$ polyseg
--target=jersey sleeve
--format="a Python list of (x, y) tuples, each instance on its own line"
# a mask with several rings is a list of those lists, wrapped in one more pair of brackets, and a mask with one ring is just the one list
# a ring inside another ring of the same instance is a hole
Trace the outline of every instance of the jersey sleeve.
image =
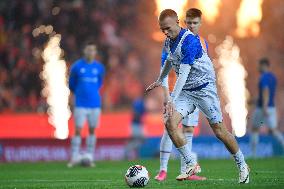
[(202, 55), (202, 47), (198, 38), (193, 35), (189, 34), (184, 40), (181, 48), (182, 56), (183, 54), (181, 61), (182, 64), (187, 64), (191, 65), (194, 64), (194, 60), (201, 57)]

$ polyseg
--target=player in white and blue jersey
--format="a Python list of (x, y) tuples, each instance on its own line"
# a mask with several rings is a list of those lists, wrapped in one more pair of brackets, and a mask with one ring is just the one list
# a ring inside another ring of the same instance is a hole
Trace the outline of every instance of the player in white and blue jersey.
[[(154, 180), (160, 181), (164, 181), (167, 176), (167, 168), (169, 159), (172, 149), (173, 144), (166, 130), (166, 128), (161, 139), (160, 148), (160, 170)], [(198, 35), (199, 29), (201, 25), (201, 20), (202, 12), (198, 9), (192, 8), (187, 10), (186, 14), (185, 23), (187, 27), (195, 36), (199, 38), (202, 45), (202, 49), (204, 53), (208, 54), (208, 45), (207, 41)], [(199, 115), (199, 111), (197, 107), (194, 112), (183, 118), (182, 123), (182, 129), (190, 151), (191, 151), (192, 147), (192, 143), (194, 128), (198, 125)], [(189, 176), (185, 174), (186, 170), (186, 164), (181, 156), (181, 163), (180, 174), (175, 178), (180, 181), (187, 180), (204, 180), (207, 178), (201, 176), (195, 175)], [(173, 80), (170, 74), (162, 85), (163, 92), (164, 96), (164, 106), (169, 99), (169, 90), (171, 90), (169, 87), (168, 80)], [(166, 51), (163, 49), (161, 59), (161, 68), (162, 68), (166, 59), (168, 55)], [(164, 110), (164, 120), (167, 116)], [(193, 156), (196, 157), (198, 156)]]
[(70, 70), (69, 85), (70, 89), (74, 95), (74, 110), (75, 128), (75, 135), (71, 141), (71, 159), (67, 166), (71, 167), (78, 162), (79, 155), (81, 143), (81, 131), (84, 124), (87, 120), (89, 128), (89, 135), (86, 140), (87, 153), (92, 157), (92, 161), (91, 166), (93, 166), (95, 146), (96, 142), (95, 129), (97, 127), (100, 114), (101, 110), (101, 101), (100, 88), (102, 87), (105, 70), (104, 65), (96, 60), (95, 59), (97, 52), (96, 45), (92, 42), (90, 42), (85, 45), (83, 53), (84, 53), (84, 57), (78, 60), (72, 65)]
[(200, 168), (195, 158), (193, 158), (186, 141), (183, 133), (177, 128), (182, 119), (191, 113), (197, 108), (204, 113), (214, 133), (224, 144), (228, 150), (233, 156), (239, 170), (239, 183), (249, 183), (249, 169), (245, 161), (242, 153), (235, 138), (224, 126), (220, 104), (217, 92), (214, 69), (211, 61), (208, 55), (203, 53), (200, 41), (191, 31), (183, 29), (179, 25), (179, 21), (176, 12), (170, 9), (167, 9), (162, 11), (159, 17), (159, 25), (162, 32), (167, 36), (164, 47), (168, 54), (167, 59), (158, 80), (149, 86), (145, 91), (148, 92), (156, 87), (160, 86), (168, 74), (171, 68), (173, 68), (178, 76), (177, 80), (170, 99), (167, 103), (167, 111), (169, 118), (167, 119), (166, 126), (167, 131), (175, 146), (186, 163), (186, 174), (190, 176), (198, 172)]
[(277, 113), (275, 105), (275, 96), (277, 84), (277, 80), (275, 76), (269, 69), (270, 64), (268, 58), (262, 58), (259, 62), (259, 68), (260, 76), (258, 86), (258, 92), (259, 92), (258, 96), (257, 105), (253, 115), (253, 120), (252, 118), (253, 125), (251, 137), (251, 146), (252, 156), (255, 157), (256, 155), (256, 150), (259, 139), (259, 129), (261, 125), (266, 125), (271, 133), (277, 140), (281, 145), (284, 152), (284, 139), (282, 134), (277, 128)]

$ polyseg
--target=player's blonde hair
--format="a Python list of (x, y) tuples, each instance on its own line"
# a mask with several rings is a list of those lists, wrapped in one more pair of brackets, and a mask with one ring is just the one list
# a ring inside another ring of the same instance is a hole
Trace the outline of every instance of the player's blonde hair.
[(164, 10), (160, 13), (159, 17), (158, 21), (159, 19), (159, 22), (163, 21), (166, 17), (172, 17), (178, 19), (178, 15), (177, 14), (174, 10), (170, 9), (166, 9)]

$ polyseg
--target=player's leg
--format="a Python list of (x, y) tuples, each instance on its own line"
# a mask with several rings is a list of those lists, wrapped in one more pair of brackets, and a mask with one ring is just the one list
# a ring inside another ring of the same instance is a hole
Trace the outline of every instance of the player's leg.
[(171, 154), (173, 144), (166, 130), (166, 128), (161, 139), (160, 146), (160, 170), (158, 174), (155, 178), (155, 180), (162, 181), (166, 179), (167, 173), (168, 162)]
[(132, 123), (131, 128), (131, 138), (127, 145), (125, 149), (125, 159), (133, 159), (134, 155), (133, 154), (134, 151), (136, 155), (137, 154), (139, 153), (139, 149), (142, 144), (143, 144), (144, 138), (143, 125), (140, 123)]
[(92, 159), (92, 163), (94, 161), (94, 157), (96, 144), (96, 138), (95, 129), (97, 128), (101, 111), (100, 108), (91, 108), (93, 109), (88, 109), (87, 119), (88, 121), (89, 131), (89, 135), (86, 139), (86, 141), (87, 153), (91, 154)]
[(239, 182), (242, 183), (249, 183), (249, 169), (246, 163), (243, 155), (234, 136), (230, 133), (224, 125), (222, 120), (223, 120), (220, 103), (217, 93), (217, 89), (215, 85), (211, 83), (200, 91), (193, 93), (193, 95), (198, 103), (198, 108), (205, 114), (210, 125), (214, 133), (219, 140), (223, 142), (228, 151), (232, 154), (236, 163), (240, 173)]
[[(196, 154), (192, 152), (192, 143), (194, 128), (195, 127), (198, 125), (199, 115), (199, 110), (196, 108), (193, 113), (190, 114), (184, 118), (183, 117), (182, 124), (182, 129), (190, 151), (191, 151), (192, 156), (196, 161), (197, 162), (197, 156)], [(181, 163), (180, 176), (179, 174), (176, 178), (176, 180), (182, 181), (183, 180), (204, 180), (207, 178), (205, 177), (197, 176), (196, 174), (189, 176), (186, 175), (186, 165), (182, 157), (181, 159)], [(201, 171), (201, 169), (199, 165), (198, 164), (199, 168), (196, 173), (202, 172)]]
[(86, 117), (87, 113), (85, 108), (75, 108), (74, 111), (75, 129), (75, 134), (71, 140), (71, 158), (69, 164), (68, 162), (68, 167), (71, 167), (77, 163), (78, 163), (79, 154), (81, 143), (81, 130), (83, 126), (86, 119)]
[(256, 108), (254, 111), (252, 118), (252, 132), (250, 138), (251, 155), (252, 157), (256, 157), (257, 155), (257, 146), (259, 142), (259, 128), (262, 124), (263, 125), (264, 120), (264, 116), (261, 109), (260, 108)]
[(277, 128), (277, 124), (278, 120), (277, 119), (277, 115), (276, 108), (274, 107), (269, 107), (268, 110), (268, 115), (265, 120), (265, 122), (269, 129), (271, 133), (279, 143), (281, 146), (284, 153), (284, 138), (282, 134)]
[[(192, 151), (192, 142), (194, 127), (192, 126), (188, 126), (183, 123), (182, 125), (182, 127), (183, 125), (182, 130), (185, 136), (186, 142), (187, 140), (188, 147), (191, 153)], [(183, 162), (183, 158), (181, 158), (181, 164), (180, 173), (185, 173), (186, 171), (186, 165), (184, 161)]]
[[(190, 152), (192, 151), (192, 141), (194, 129), (194, 127), (198, 125), (199, 114), (199, 110), (196, 108), (192, 113), (187, 116), (183, 118), (182, 123), (182, 129), (185, 136), (185, 138), (187, 142)], [(184, 174), (186, 170), (186, 165), (182, 158), (181, 159), (181, 168), (180, 170), (181, 174)], [(196, 157), (195, 155), (194, 157)]]
[(188, 146), (181, 129), (178, 128), (178, 126), (181, 121), (183, 117), (179, 112), (175, 111), (174, 111), (172, 116), (170, 117), (169, 118), (166, 123), (166, 128), (169, 135), (173, 143), (177, 149), (187, 165), (190, 164), (196, 165), (196, 162), (192, 156)]
[(178, 128), (179, 123), (181, 122), (182, 118), (193, 112), (196, 107), (195, 106), (192, 102), (187, 96), (187, 95), (183, 90), (182, 92), (178, 98), (175, 102), (175, 111), (174, 111), (172, 116), (169, 117), (166, 123), (166, 128), (169, 135), (173, 143), (179, 152), (181, 156), (184, 160), (187, 166), (186, 170), (186, 174), (189, 176), (195, 174), (197, 170), (198, 165), (196, 161), (193, 157), (189, 149), (187, 142), (181, 129)]

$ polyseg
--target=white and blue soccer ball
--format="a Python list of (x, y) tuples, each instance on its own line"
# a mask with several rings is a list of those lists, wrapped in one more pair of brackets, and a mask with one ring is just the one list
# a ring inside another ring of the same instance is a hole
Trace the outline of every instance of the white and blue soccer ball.
[(135, 165), (130, 167), (129, 168), (125, 175), (125, 180), (128, 186), (131, 187), (138, 188), (146, 186), (148, 184), (150, 177), (149, 179), (149, 174), (147, 170), (144, 166), (140, 165)]
[(93, 159), (91, 154), (89, 153), (84, 153), (80, 154), (78, 158), (79, 158), (79, 164), (82, 166), (86, 167), (90, 167), (92, 163)]

